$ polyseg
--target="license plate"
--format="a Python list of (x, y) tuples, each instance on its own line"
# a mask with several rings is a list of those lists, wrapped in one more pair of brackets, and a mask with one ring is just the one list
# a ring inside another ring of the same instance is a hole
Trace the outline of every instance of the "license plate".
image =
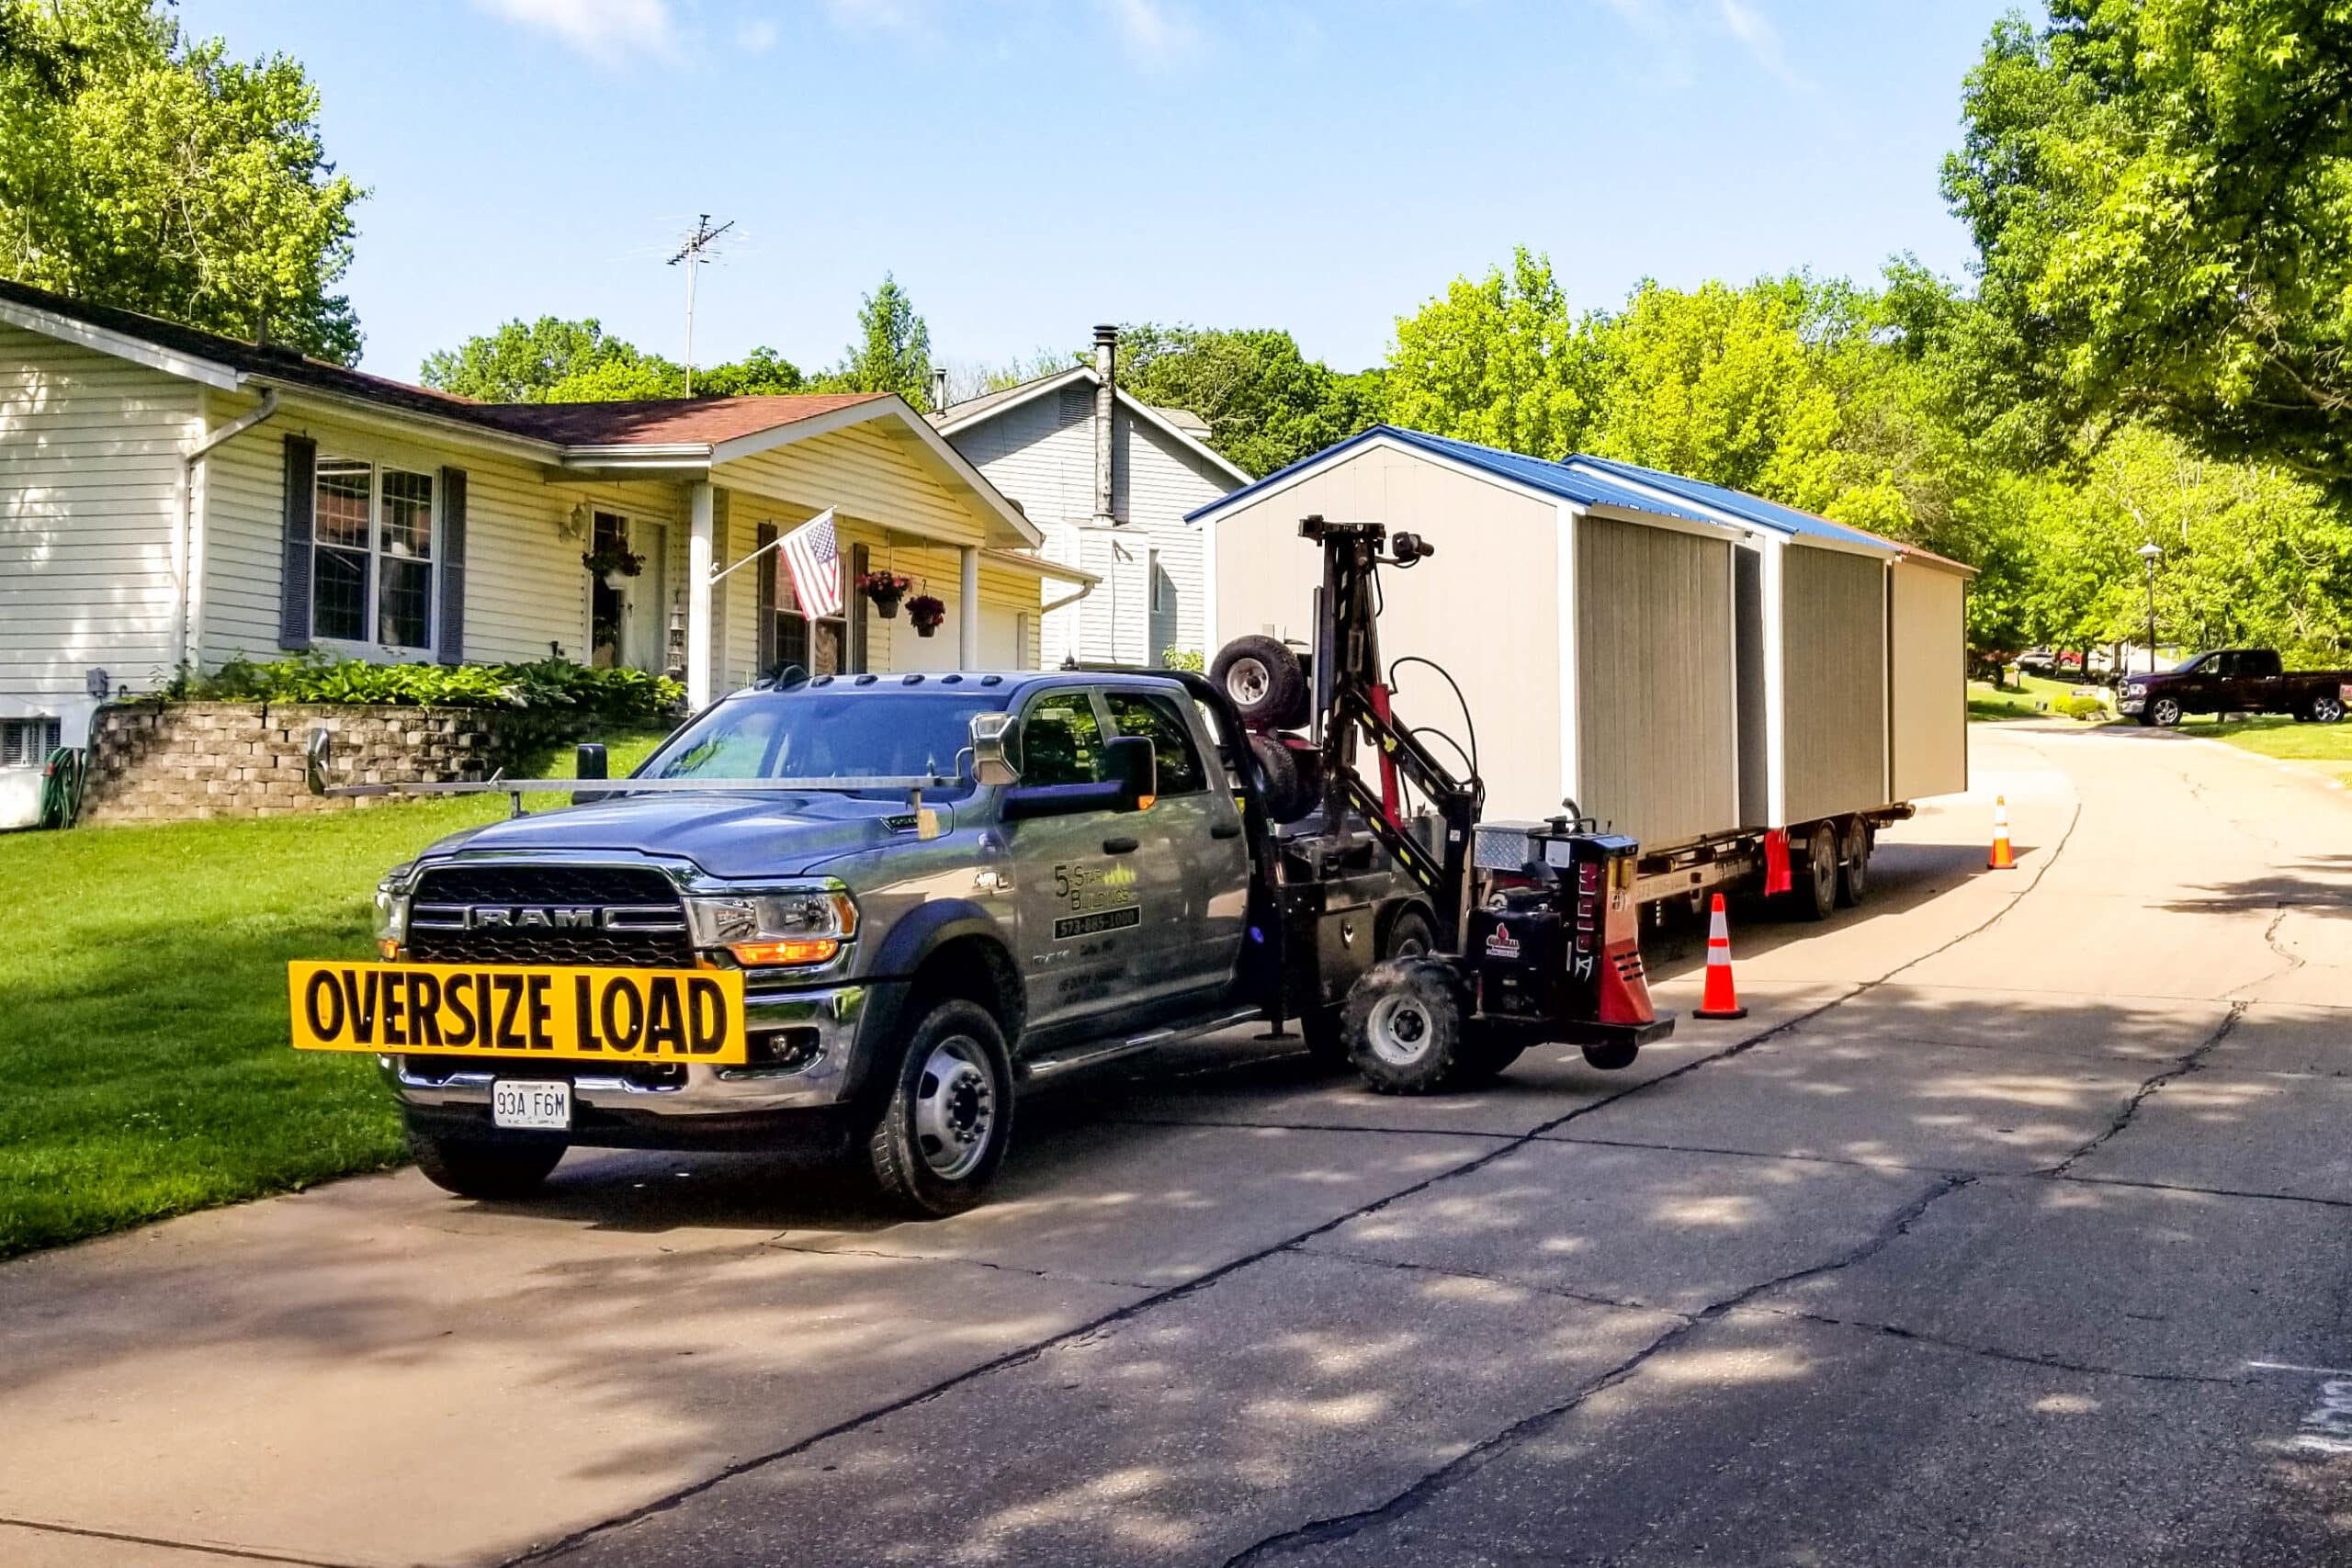
[(571, 1125), (572, 1085), (566, 1081), (498, 1079), (492, 1085), (492, 1121), (501, 1129), (569, 1131)]
[(741, 970), (448, 964), (434, 963), (327, 963), (296, 961), (288, 969), (293, 1043), (299, 1049), (397, 1055), (499, 1055), (596, 1062), (740, 1065), (747, 1060), (744, 978)]

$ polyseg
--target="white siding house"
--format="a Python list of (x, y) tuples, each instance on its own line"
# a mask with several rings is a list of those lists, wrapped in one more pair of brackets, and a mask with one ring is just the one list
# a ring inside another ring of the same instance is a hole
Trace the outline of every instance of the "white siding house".
[(1204, 445), (1205, 426), (1185, 411), (1148, 406), (1116, 385), (1115, 332), (1098, 327), (1095, 362), (949, 407), (933, 417), (941, 433), (1001, 491), (1014, 501), (1045, 536), (1044, 555), (1101, 580), (1045, 612), (1041, 638), (1042, 660), (1050, 667), (1069, 659), (1155, 664), (1171, 649), (1213, 655), (1201, 533), (1184, 523), (1185, 514), (1250, 481), (1248, 474)]

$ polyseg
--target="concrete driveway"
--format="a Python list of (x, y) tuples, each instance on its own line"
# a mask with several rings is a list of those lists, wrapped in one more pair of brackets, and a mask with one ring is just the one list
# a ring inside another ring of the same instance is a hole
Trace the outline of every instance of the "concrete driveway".
[[(1884, 838), (1871, 907), (1820, 928), (1744, 924), (1734, 932), (1747, 1021), (1691, 1023), (1623, 1075), (1545, 1051), (1487, 1092), (1400, 1102), (1307, 1073), (1282, 1043), (1227, 1039), (1031, 1103), (998, 1201), (952, 1223), (894, 1224), (826, 1174), (761, 1160), (576, 1155), (533, 1206), (468, 1204), (405, 1172), (178, 1221), (0, 1269), (0, 1560), (14, 1564), (1148, 1562), (2352, 1563), (2352, 804), (2315, 780), (2179, 736), (2026, 726), (1975, 732), (1976, 795), (1941, 802)], [(1981, 872), (1993, 791), (2008, 796), (2020, 867)], [(1666, 1005), (1695, 1003), (1697, 942), (1657, 965)]]

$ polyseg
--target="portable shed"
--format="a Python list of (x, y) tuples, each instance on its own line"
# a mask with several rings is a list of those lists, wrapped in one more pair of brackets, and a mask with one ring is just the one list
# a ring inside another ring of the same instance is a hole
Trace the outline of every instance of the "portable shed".
[[(1458, 681), (1475, 719), (1490, 818), (1551, 816), (1566, 798), (1655, 848), (1825, 818), (1965, 786), (1959, 592), (1966, 570), (1809, 514), (1652, 470), (1581, 457), (1556, 463), (1396, 427), (1378, 426), (1190, 513), (1203, 531), (1214, 643), (1253, 633), (1310, 642), (1320, 556), (1297, 532), (1311, 513), (1421, 534), (1439, 547), (1429, 561), (1384, 574), (1383, 652), (1434, 660)], [(1453, 732), (1445, 694), (1405, 670), (1413, 722)]]

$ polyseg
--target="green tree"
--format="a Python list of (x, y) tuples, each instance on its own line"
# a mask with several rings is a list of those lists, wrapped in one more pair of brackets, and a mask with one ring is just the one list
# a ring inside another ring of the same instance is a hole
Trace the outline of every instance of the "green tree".
[(1443, 294), (1397, 321), (1385, 385), (1386, 417), (1400, 425), (1555, 459), (1584, 446), (1604, 376), (1593, 318), (1573, 316), (1546, 256), (1516, 249), (1510, 269), (1493, 268), (1478, 282), (1457, 277)]
[(230, 60), (220, 39), (187, 42), (160, 0), (0, 0), (0, 272), (40, 287), (249, 338), (266, 336), (332, 360), (356, 361), (363, 340), (348, 297), (334, 291), (352, 260), (353, 207), (365, 193), (327, 160), (318, 126), (319, 96), (299, 62), (278, 54), (247, 63)]
[[(512, 320), (492, 333), (470, 338), (457, 348), (428, 355), (420, 374), (424, 385), (485, 401), (504, 402), (623, 400), (683, 397), (685, 378), (683, 366), (605, 333), (598, 321), (543, 317), (531, 323)], [(727, 396), (795, 392), (805, 389), (803, 373), (771, 348), (760, 346), (738, 361), (696, 369), (695, 380), (696, 396)]]
[(1261, 477), (1351, 435), (1381, 419), (1382, 389), (1378, 372), (1347, 375), (1306, 358), (1288, 332), (1270, 329), (1204, 329), (1182, 325), (1132, 323), (1120, 328), (1122, 384), (1138, 399), (1151, 405), (1183, 408), (1209, 424), (1208, 445), (1244, 470)]
[(1944, 192), (1972, 229), (1983, 259), (1983, 298), (2007, 327), (2007, 371), (2048, 403), (2055, 431), (2087, 425), (2094, 435), (2134, 420), (2155, 421), (2215, 454), (2277, 462), (2338, 485), (2352, 481), (2352, 229), (2345, 220), (2352, 167), (2352, 10), (2340, 0), (2050, 0), (2050, 25), (2038, 32), (2015, 15), (1996, 26), (1964, 87), (1965, 143), (1946, 164)]
[(880, 286), (862, 301), (859, 316), (860, 339), (845, 350), (842, 363), (820, 378), (815, 389), (831, 391), (887, 392), (899, 395), (919, 411), (928, 411), (933, 367), (928, 326), (893, 275), (887, 273)]

